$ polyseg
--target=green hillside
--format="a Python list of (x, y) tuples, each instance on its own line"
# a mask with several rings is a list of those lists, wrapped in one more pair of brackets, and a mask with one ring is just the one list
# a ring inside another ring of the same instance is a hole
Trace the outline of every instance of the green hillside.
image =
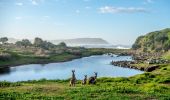
[(145, 52), (146, 51), (154, 51), (158, 52), (163, 51), (168, 51), (170, 48), (170, 28), (166, 28), (166, 29), (161, 30), (148, 33), (148, 34), (141, 36), (138, 37), (132, 47), (132, 49), (143, 51)]

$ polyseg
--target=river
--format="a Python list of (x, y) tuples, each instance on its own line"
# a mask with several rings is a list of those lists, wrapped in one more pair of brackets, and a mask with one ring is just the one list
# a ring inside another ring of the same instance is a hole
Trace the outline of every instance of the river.
[(97, 56), (93, 56), (77, 59), (70, 61), (57, 63), (41, 64), (34, 64), (17, 66), (3, 69), (0, 69), (0, 81), (5, 81), (3, 80), (14, 82), (19, 81), (36, 80), (44, 78), (47, 79), (67, 79), (71, 77), (71, 71), (73, 68), (76, 72), (75, 73), (77, 79), (83, 79), (85, 74), (86, 75), (89, 77), (94, 75), (94, 72), (98, 72), (98, 77), (127, 77), (143, 73), (143, 71), (141, 71), (133, 69), (119, 67), (111, 65), (110, 66), (110, 62), (113, 60), (114, 61), (132, 60), (131, 56), (118, 56), (120, 57), (113, 56), (113, 57), (105, 55), (99, 55)]

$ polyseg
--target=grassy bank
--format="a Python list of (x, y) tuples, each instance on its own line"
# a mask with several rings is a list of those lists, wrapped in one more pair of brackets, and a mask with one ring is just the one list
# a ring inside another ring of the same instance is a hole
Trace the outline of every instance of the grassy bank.
[(92, 52), (88, 51), (90, 52), (82, 52), (82, 54), (76, 54), (66, 53), (51, 55), (47, 57), (43, 56), (42, 58), (41, 56), (27, 55), (27, 56), (12, 52), (9, 53), (13, 56), (8, 60), (0, 60), (0, 66), (1, 68), (6, 67), (19, 65), (26, 64), (43, 64), (55, 62), (61, 62), (68, 61), (79, 58), (93, 55), (101, 54), (102, 53)]
[(66, 52), (59, 54), (52, 54), (48, 56), (36, 56), (32, 54), (26, 53), (21, 53), (8, 51), (8, 52), (11, 56), (11, 58), (6, 60), (0, 60), (0, 68), (14, 66), (26, 64), (43, 64), (57, 62), (61, 62), (68, 61), (79, 58), (84, 57), (90, 56), (93, 55), (101, 55), (105, 53), (111, 53), (109, 52), (116, 54), (127, 52), (129, 52), (128, 50), (124, 50), (112, 49), (101, 49), (95, 48), (97, 49), (87, 49), (84, 51), (78, 53), (74, 53)]
[(96, 85), (88, 85), (82, 86), (80, 81), (77, 81), (76, 87), (69, 87), (69, 80), (47, 80), (43, 79), (38, 81), (34, 81), (20, 82), (14, 83), (4, 82), (0, 82), (0, 99), (7, 99), (5, 100), (14, 99), (60, 99), (64, 99), (68, 100), (73, 99), (89, 99), (116, 100), (144, 100), (142, 99), (149, 100), (169, 100), (170, 98), (170, 65), (162, 65), (161, 67), (157, 69), (152, 72), (148, 72), (143, 74), (127, 78), (99, 78)]
[(68, 61), (74, 59), (79, 58), (82, 56), (72, 55), (74, 54), (69, 54), (65, 53), (65, 54), (56, 55), (48, 57), (43, 57), (27, 56), (20, 56), (16, 55), (18, 56), (13, 56), (13, 58), (9, 60), (4, 61), (0, 61), (0, 67), (6, 67), (19, 65), (26, 64), (41, 64), (53, 62), (59, 62)]
[(170, 49), (169, 51), (165, 53), (162, 57), (163, 58), (169, 60), (170, 60)]

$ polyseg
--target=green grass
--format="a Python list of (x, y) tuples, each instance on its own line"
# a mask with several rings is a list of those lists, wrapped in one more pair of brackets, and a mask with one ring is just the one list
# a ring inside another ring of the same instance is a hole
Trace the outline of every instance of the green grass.
[[(109, 78), (105, 77), (96, 79), (98, 80), (96, 85), (87, 85), (83, 86), (81, 85), (81, 81), (77, 81), (76, 87), (69, 87), (69, 79), (67, 80), (48, 80), (44, 79), (36, 81), (37, 80), (23, 82), (19, 82), (15, 83), (5, 82), (8, 85), (1, 85), (0, 90), (0, 99), (6, 99), (4, 100), (14, 99), (12, 100), (19, 99), (24, 99), (28, 100), (33, 99), (40, 99), (49, 100), (53, 99), (68, 100), (72, 99), (79, 100), (94, 99), (99, 100), (97, 99), (104, 100), (148, 100), (152, 99), (157, 100), (169, 100), (170, 98), (170, 65), (163, 65), (158, 69), (157, 69), (152, 72), (147, 72), (143, 74), (127, 78), (120, 77), (118, 78)], [(5, 83), (0, 81), (0, 85)]]
[(63, 53), (65, 54), (61, 54), (48, 57), (43, 57), (29, 56), (13, 55), (11, 59), (9, 60), (4, 61), (0, 61), (0, 67), (8, 66), (12, 66), (26, 64), (35, 64), (33, 63), (39, 64), (43, 63), (56, 62), (66, 61), (77, 58), (80, 58), (80, 56), (78, 56), (71, 54)]
[[(77, 81), (76, 86), (77, 87), (69, 87), (69, 79), (67, 80), (47, 80), (45, 79), (28, 81), (24, 82), (0, 82), (0, 100), (17, 100), (15, 99), (24, 100), (36, 99), (47, 100), (59, 100), (68, 100), (72, 99), (79, 100), (94, 99), (101, 100), (99, 99), (106, 100), (151, 100), (149, 99), (158, 100), (169, 100), (170, 98), (170, 65), (161, 64), (159, 68), (151, 72), (144, 72), (146, 73), (140, 75), (136, 75), (132, 77), (126, 78), (121, 77), (117, 78), (110, 78), (106, 77), (100, 78), (97, 79), (97, 84), (95, 85), (87, 85), (83, 86), (81, 85), (81, 81)], [(31, 53), (23, 54), (19, 54), (16, 52), (10, 52), (11, 55), (12, 53), (12, 58), (10, 60), (6, 61), (0, 61), (0, 66), (15, 65), (21, 64), (40, 63), (57, 62), (62, 61), (66, 61), (81, 57), (93, 55), (97, 55), (109, 52), (118, 53), (123, 52), (127, 52), (126, 50), (100, 49), (88, 49), (87, 51), (83, 52), (80, 53), (82, 54), (75, 54), (65, 53), (53, 55), (49, 57), (36, 57), (30, 54)], [(140, 68), (144, 67), (144, 68), (149, 66), (151, 65), (143, 64), (138, 64), (134, 66), (136, 66)], [(166, 58), (168, 58), (170, 54), (165, 54)], [(28, 55), (26, 56), (23, 55)]]
[(12, 57), (8, 60), (2, 60), (4, 61), (0, 60), (0, 67), (11, 66), (13, 66), (25, 64), (41, 64), (45, 63), (60, 62), (67, 61), (78, 58), (94, 55), (99, 55), (110, 52), (117, 54), (118, 53), (124, 52), (128, 52), (130, 50), (126, 50), (110, 49), (103, 49), (97, 48), (95, 49), (88, 49), (77, 54), (67, 52), (59, 54), (53, 54), (47, 57), (40, 57), (36, 56), (33, 54), (29, 52), (25, 53), (25, 52), (23, 53), (18, 51), (16, 52), (12, 51), (14, 50), (4, 51), (6, 52), (10, 54), (11, 54)]
[(170, 60), (170, 51), (169, 51), (165, 53), (162, 57), (165, 59)]

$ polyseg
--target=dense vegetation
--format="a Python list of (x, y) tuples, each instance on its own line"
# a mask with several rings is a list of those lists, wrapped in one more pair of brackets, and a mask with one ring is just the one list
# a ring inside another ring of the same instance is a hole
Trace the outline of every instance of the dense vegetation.
[(0, 82), (0, 99), (6, 99), (4, 100), (14, 99), (12, 100), (19, 99), (28, 99), (26, 100), (33, 99), (57, 99), (64, 100), (64, 99), (68, 100), (73, 99), (77, 100), (82, 99), (80, 100), (92, 99), (113, 100), (145, 100), (169, 100), (170, 98), (170, 85), (169, 87), (170, 81), (170, 72), (169, 74), (170, 69), (170, 65), (162, 65), (160, 68), (152, 72), (148, 72), (143, 74), (134, 76), (129, 78), (101, 78), (97, 79), (97, 84), (95, 85), (87, 85), (83, 86), (81, 85), (81, 81), (77, 81), (76, 87), (69, 87), (69, 80), (46, 80), (44, 79), (36, 81), (37, 80), (22, 82), (11, 83), (9, 82)]
[(49, 42), (45, 41), (40, 38), (35, 38), (34, 43), (31, 43), (28, 39), (24, 39), (20, 41), (18, 41), (14, 44), (12, 43), (8, 43), (8, 38), (6, 37), (2, 37), (0, 40), (1, 44), (0, 45), (0, 67), (9, 66), (19, 65), (22, 64), (39, 63), (43, 63), (54, 62), (71, 60), (72, 59), (81, 57), (81, 54), (88, 50), (84, 49), (86, 48), (76, 47), (78, 48), (66, 47), (68, 46), (64, 43), (63, 42), (57, 45), (55, 45)]
[(88, 49), (81, 47), (69, 47), (63, 42), (62, 42), (57, 45), (55, 45), (47, 41), (45, 41), (40, 38), (36, 37), (33, 43), (31, 43), (28, 39), (24, 39), (20, 41), (18, 41), (14, 44), (12, 43), (8, 43), (8, 38), (6, 37), (2, 37), (0, 43), (0, 67), (11, 66), (19, 65), (24, 64), (31, 64), (35, 63), (38, 64), (54, 62), (58, 62), (71, 60), (77, 58), (93, 55), (100, 55), (108, 52), (119, 53), (123, 52), (127, 52), (129, 50), (125, 50), (107, 49)]
[(152, 51), (150, 52), (154, 51), (159, 52), (164, 51), (162, 52), (167, 51), (170, 49), (170, 28), (167, 28), (159, 31), (157, 31), (151, 32), (143, 36), (138, 37), (132, 47), (133, 49), (138, 50), (145, 51), (143, 52), (150, 51), (148, 52)]
[(165, 53), (163, 55), (164, 60), (165, 59), (170, 60), (170, 51), (169, 51)]
[[(10, 100), (21, 99), (27, 100), (34, 99), (40, 99), (49, 100), (53, 99), (68, 100), (72, 99), (79, 100), (93, 99), (112, 100), (170, 100), (170, 63), (158, 63), (160, 64), (154, 63), (151, 64), (147, 63), (148, 59), (152, 60), (152, 58), (160, 58), (167, 60), (170, 60), (170, 51), (168, 51), (170, 46), (170, 29), (165, 29), (160, 31), (152, 32), (144, 36), (140, 36), (133, 45), (133, 49), (138, 50), (137, 54), (132, 50), (127, 50), (105, 49), (100, 48), (96, 49), (87, 49), (79, 47), (73, 48), (74, 47), (69, 47), (64, 43), (60, 43), (59, 45), (55, 45), (51, 43), (38, 38), (35, 39), (34, 43), (29, 42), (29, 40), (25, 39), (21, 41), (16, 42), (15, 44), (11, 44), (7, 43), (8, 39), (6, 38), (0, 39), (1, 44), (0, 45), (0, 66), (10, 65), (21, 64), (32, 63), (53, 62), (70, 60), (76, 58), (92, 55), (98, 54), (109, 53), (114, 53), (123, 55), (132, 54), (138, 59), (136, 64), (133, 65), (138, 69), (142, 67), (146, 67), (156, 65), (160, 66), (151, 72), (146, 72), (142, 74), (133, 76), (128, 78), (123, 77), (113, 78), (105, 77), (97, 79), (97, 85), (88, 85), (82, 86), (80, 80), (77, 81), (75, 87), (69, 87), (69, 80), (47, 80), (45, 79), (28, 81), (24, 82), (6, 82), (4, 81), (0, 82), (0, 99)], [(148, 51), (148, 53), (140, 51)], [(158, 53), (162, 51), (164, 53)], [(160, 59), (156, 59), (157, 62)]]

